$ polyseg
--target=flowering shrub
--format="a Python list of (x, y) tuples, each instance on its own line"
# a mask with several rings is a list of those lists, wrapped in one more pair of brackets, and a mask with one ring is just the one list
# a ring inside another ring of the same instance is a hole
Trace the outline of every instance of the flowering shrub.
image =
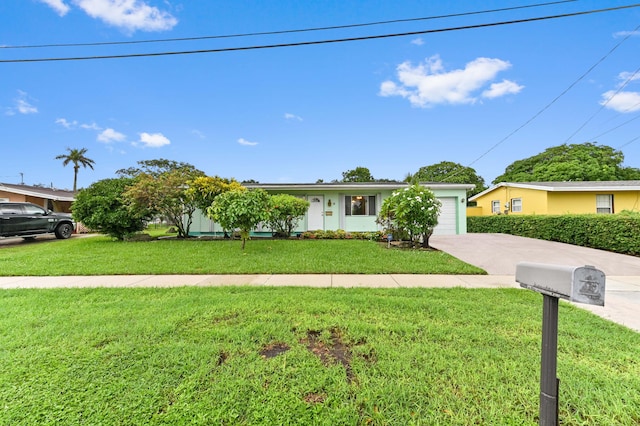
[(406, 233), (413, 244), (421, 243), (423, 247), (429, 247), (429, 240), (434, 228), (437, 224), (440, 211), (441, 203), (430, 190), (417, 184), (396, 191), (388, 198), (384, 200), (377, 221), (393, 233)]

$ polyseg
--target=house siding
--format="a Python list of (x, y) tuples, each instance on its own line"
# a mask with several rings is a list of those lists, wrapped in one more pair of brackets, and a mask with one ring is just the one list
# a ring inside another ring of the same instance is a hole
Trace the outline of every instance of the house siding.
[[(366, 232), (382, 230), (381, 226), (376, 223), (377, 214), (384, 200), (392, 194), (395, 189), (387, 189), (360, 187), (356, 185), (352, 188), (342, 188), (336, 191), (303, 189), (299, 190), (266, 190), (271, 194), (287, 194), (302, 197), (309, 200), (313, 197), (323, 197), (323, 216), (324, 230), (336, 230), (340, 229), (350, 232)], [(456, 217), (447, 218), (446, 228), (436, 229), (436, 233), (466, 233), (466, 212), (464, 208), (466, 200), (466, 192), (465, 188), (457, 189), (446, 189), (430, 188), (439, 199), (448, 199), (449, 213)], [(376, 196), (376, 215), (358, 216), (345, 215), (345, 196), (358, 196)], [(204, 235), (221, 235), (223, 231), (220, 225), (214, 223), (201, 212), (197, 210), (191, 226), (190, 234), (195, 236)], [(299, 233), (309, 230), (309, 222), (308, 213), (302, 218), (294, 232)], [(268, 229), (258, 229), (257, 232), (270, 233)]]
[[(588, 214), (597, 212), (596, 199), (597, 195), (613, 195), (613, 213), (618, 213), (624, 210), (640, 212), (640, 191), (636, 187), (628, 187), (635, 182), (621, 182), (584, 182), (585, 185), (592, 185), (592, 188), (577, 186), (573, 189), (562, 188), (550, 186), (548, 189), (536, 183), (522, 185), (538, 186), (535, 188), (526, 188), (515, 186), (521, 184), (502, 184), (472, 198), (477, 204), (476, 208), (471, 207), (467, 209), (467, 216), (485, 216), (492, 215), (492, 201), (499, 200), (501, 204), (501, 213), (504, 213), (505, 205), (515, 198), (520, 198), (522, 202), (522, 211), (514, 212), (509, 209), (508, 214), (550, 214), (554, 215), (569, 214)], [(603, 189), (597, 189), (599, 185)]]

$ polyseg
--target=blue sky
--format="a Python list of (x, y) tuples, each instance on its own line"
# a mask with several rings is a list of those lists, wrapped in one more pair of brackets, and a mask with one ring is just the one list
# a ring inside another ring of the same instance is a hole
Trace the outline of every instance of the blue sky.
[[(415, 32), (547, 16), (632, 4), (628, 1), (582, 0), (501, 12), (320, 31), (185, 41), (111, 45), (17, 48), (23, 46), (156, 40), (337, 26), (453, 14), (537, 4), (545, 1), (324, 1), (44, 0), (1, 0), (0, 5), (0, 111), (1, 159), (0, 182), (53, 185), (58, 188), (72, 188), (73, 170), (54, 158), (69, 148), (88, 148), (87, 156), (95, 161), (95, 169), (80, 169), (79, 188), (109, 177), (141, 160), (163, 158), (190, 163), (210, 175), (257, 180), (264, 183), (329, 181), (358, 166), (368, 167), (375, 178), (400, 179), (422, 167), (447, 160), (471, 166), (489, 183), (511, 163), (563, 143), (597, 142), (623, 151), (626, 166), (640, 167), (640, 91), (640, 31), (640, 8), (500, 26), (366, 40), (292, 47), (116, 59), (34, 62), (5, 62), (9, 60), (222, 49)], [(536, 117), (539, 112), (575, 83), (571, 89)]]

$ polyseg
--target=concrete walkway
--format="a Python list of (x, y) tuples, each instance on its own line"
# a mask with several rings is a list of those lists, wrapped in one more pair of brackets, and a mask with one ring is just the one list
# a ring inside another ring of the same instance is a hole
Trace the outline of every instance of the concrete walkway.
[(467, 234), (451, 236), (435, 236), (431, 238), (431, 245), (464, 261), (484, 269), (490, 275), (425, 275), (403, 274), (362, 275), (350, 274), (274, 275), (141, 275), (93, 276), (31, 277), (18, 276), (14, 277), (0, 276), (0, 289), (25, 288), (129, 287), (221, 286), (226, 285), (283, 286), (325, 287), (348, 288), (356, 287), (389, 288), (433, 287), (496, 288), (520, 288), (514, 277), (517, 262), (524, 261), (577, 266), (592, 265), (606, 273), (605, 306), (576, 305), (600, 316), (640, 332), (640, 258), (622, 255), (564, 244), (499, 234)]

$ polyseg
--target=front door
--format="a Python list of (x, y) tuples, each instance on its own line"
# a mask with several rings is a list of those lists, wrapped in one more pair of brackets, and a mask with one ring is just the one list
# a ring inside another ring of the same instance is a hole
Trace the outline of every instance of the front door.
[(314, 230), (324, 230), (324, 197), (321, 195), (314, 195), (307, 198), (310, 204), (308, 212), (307, 230), (311, 231)]

